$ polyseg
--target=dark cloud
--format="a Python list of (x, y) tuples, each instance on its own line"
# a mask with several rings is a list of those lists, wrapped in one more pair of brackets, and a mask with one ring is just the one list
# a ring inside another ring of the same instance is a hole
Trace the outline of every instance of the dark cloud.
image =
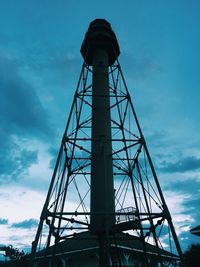
[[(11, 151), (4, 155), (0, 154), (0, 185), (2, 183), (10, 182), (12, 179), (16, 180), (20, 177), (21, 177), (25, 174), (27, 169), (34, 163), (37, 162), (37, 156), (38, 152), (36, 151), (20, 150), (19, 146), (15, 145), (15, 149), (11, 150)], [(6, 177), (5, 181), (1, 176)]]
[(164, 161), (161, 163), (162, 167), (158, 170), (165, 172), (173, 173), (177, 172), (181, 172), (194, 171), (200, 169), (200, 159), (193, 156), (189, 157), (186, 157), (181, 159), (177, 161), (172, 163), (173, 162), (168, 162)]
[(21, 176), (25, 173), (29, 166), (37, 161), (37, 152), (33, 146), (32, 150), (24, 148), (23, 141), (33, 138), (44, 140), (48, 140), (48, 138), (54, 134), (49, 124), (45, 111), (33, 87), (20, 76), (20, 66), (18, 61), (8, 56), (2, 56), (0, 53), (0, 121), (1, 125), (0, 132), (0, 182), (8, 182)]
[(193, 179), (191, 179), (181, 180), (180, 179), (176, 181), (171, 181), (165, 185), (165, 189), (168, 190), (174, 189), (174, 190), (185, 193), (197, 193), (198, 195), (198, 191), (200, 188), (200, 181)]
[(18, 134), (41, 135), (39, 136), (45, 135), (50, 131), (46, 114), (34, 89), (34, 88), (21, 77), (19, 71), (19, 67), (16, 60), (12, 60), (8, 58), (0, 56), (0, 117), (1, 125), (3, 129), (9, 133)]
[(7, 225), (8, 223), (8, 219), (0, 218), (0, 225)]
[(38, 226), (38, 220), (31, 218), (32, 219), (22, 221), (17, 223), (13, 223), (11, 226), (11, 227), (16, 228), (20, 228), (27, 229), (34, 228)]

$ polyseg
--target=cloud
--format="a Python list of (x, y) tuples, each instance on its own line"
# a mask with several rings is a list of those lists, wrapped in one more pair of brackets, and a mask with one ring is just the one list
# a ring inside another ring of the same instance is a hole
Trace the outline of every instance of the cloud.
[(199, 241), (199, 237), (194, 235), (190, 233), (189, 229), (186, 230), (188, 231), (184, 231), (180, 233), (179, 238), (180, 243), (181, 241), (181, 246), (184, 253), (187, 250), (191, 244), (194, 244), (199, 243), (200, 239)]
[(51, 158), (49, 166), (51, 169), (54, 169), (56, 161), (58, 156), (58, 152), (59, 152), (58, 148), (56, 148), (52, 146), (50, 147), (48, 152), (49, 152), (52, 158)]
[(183, 202), (184, 209), (184, 213), (187, 214), (191, 215), (196, 222), (199, 223), (200, 221), (199, 199), (200, 182), (193, 179), (189, 179), (185, 181), (183, 181), (171, 182), (169, 186), (167, 187), (173, 189), (174, 191), (183, 193), (183, 194), (188, 196)]
[[(199, 201), (199, 191), (198, 193), (196, 192), (191, 192), (191, 197), (188, 201), (184, 202), (184, 210), (185, 208), (184, 213), (186, 214), (190, 214), (194, 220), (196, 224), (200, 225), (200, 218)], [(195, 228), (195, 226), (198, 226), (193, 224)]]
[(7, 57), (0, 56), (0, 89), (1, 87), (0, 96), (0, 118), (4, 131), (8, 131), (8, 133), (26, 134), (33, 135), (45, 135), (50, 130), (49, 127), (47, 117), (38, 97), (33, 87), (28, 83), (20, 76), (19, 67), (16, 61)]
[(49, 124), (45, 109), (44, 109), (36, 92), (31, 84), (24, 80), (20, 74), (20, 64), (12, 57), (6, 54), (0, 53), (0, 120), (1, 124), (0, 135), (0, 183), (9, 182), (22, 176), (33, 163), (37, 162), (37, 152), (34, 147), (30, 148), (29, 149), (23, 146), (24, 140), (28, 139), (31, 144), (31, 139), (40, 139), (44, 141), (53, 136), (53, 132)]
[(174, 189), (179, 192), (188, 193), (197, 193), (198, 195), (198, 191), (200, 188), (200, 181), (193, 179), (195, 178), (189, 179), (181, 180), (181, 176), (177, 181), (169, 181), (171, 182), (166, 185), (165, 184), (165, 189), (170, 190), (170, 189)]
[(179, 172), (195, 171), (199, 169), (200, 169), (200, 158), (197, 158), (193, 156), (189, 157), (186, 157), (181, 159), (177, 161), (172, 163), (173, 162), (168, 162), (164, 161), (160, 164), (163, 166), (159, 168), (160, 171), (172, 173)]
[(194, 227), (198, 225), (199, 225), (200, 220), (199, 199), (200, 182), (196, 179), (191, 179), (181, 180), (179, 177), (179, 180), (175, 181), (171, 181), (166, 185), (165, 186), (165, 190), (171, 191), (171, 195), (170, 202), (177, 194), (178, 198), (173, 205), (172, 208), (175, 206), (176, 210), (180, 210), (180, 207), (178, 207), (178, 201), (181, 201), (181, 210), (182, 216), (183, 216), (179, 222), (179, 226), (180, 230), (179, 237), (180, 240), (183, 245), (183, 250), (187, 249), (188, 244), (192, 242), (198, 241), (197, 238), (192, 235), (191, 234), (189, 230)]
[(22, 177), (25, 172), (26, 174), (26, 170), (34, 163), (37, 162), (37, 151), (30, 151), (22, 149), (22, 151), (16, 144), (15, 146), (11, 151), (4, 155), (0, 154), (0, 183), (7, 182), (11, 181), (9, 180), (11, 179), (15, 179), (15, 180), (20, 176)]
[(31, 218), (32, 219), (21, 221), (22, 222), (13, 223), (11, 226), (11, 227), (16, 228), (20, 228), (27, 229), (34, 228), (38, 226), (38, 220)]
[(0, 218), (0, 225), (7, 225), (8, 223), (8, 219)]

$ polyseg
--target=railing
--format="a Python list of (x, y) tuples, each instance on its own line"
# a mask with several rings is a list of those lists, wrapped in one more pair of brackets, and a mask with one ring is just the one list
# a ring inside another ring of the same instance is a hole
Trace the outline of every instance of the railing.
[(118, 223), (130, 221), (136, 221), (138, 218), (136, 214), (136, 209), (133, 207), (125, 207), (127, 208), (123, 208), (119, 210), (117, 210), (116, 221)]

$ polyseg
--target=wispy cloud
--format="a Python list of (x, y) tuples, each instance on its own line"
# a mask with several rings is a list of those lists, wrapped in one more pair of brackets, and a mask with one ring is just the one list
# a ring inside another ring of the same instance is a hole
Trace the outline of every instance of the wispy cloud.
[[(192, 236), (189, 230), (193, 227), (199, 224), (200, 219), (199, 202), (200, 182), (197, 177), (195, 178), (186, 178), (182, 175), (178, 176), (177, 180), (174, 179), (177, 177), (170, 178), (164, 188), (166, 190), (165, 193), (167, 192), (167, 196), (169, 196), (169, 191), (171, 196), (166, 198), (167, 203), (169, 203), (170, 209), (172, 211), (174, 223), (175, 221), (177, 225), (177, 232), (181, 243), (184, 250), (188, 248), (188, 244), (192, 242), (199, 242), (199, 238)], [(179, 213), (177, 216), (177, 210)]]
[(198, 193), (200, 189), (200, 181), (198, 179), (192, 178), (186, 178), (184, 179), (180, 177), (178, 178), (175, 177), (175, 179), (171, 180), (169, 184), (169, 181), (165, 186), (166, 189), (169, 190), (173, 188), (177, 191), (180, 192), (189, 193), (194, 194), (195, 193), (199, 194)]
[(23, 177), (23, 176), (32, 164), (37, 162), (37, 151), (30, 151), (22, 149), (22, 151), (19, 146), (13, 143), (12, 146), (14, 147), (9, 150), (4, 155), (0, 154), (0, 184), (3, 183), (7, 183), (11, 181), (12, 180), (17, 180), (20, 176)]
[(167, 172), (171, 173), (180, 172), (194, 171), (200, 169), (200, 158), (197, 158), (193, 156), (189, 157), (186, 157), (182, 158), (179, 160), (175, 162), (169, 162), (163, 161), (161, 164), (160, 171)]
[(34, 228), (38, 226), (38, 220), (31, 218), (32, 219), (21, 221), (22, 222), (13, 223), (11, 226), (11, 227), (16, 228), (20, 228), (27, 229)]
[(8, 223), (8, 219), (2, 218), (0, 218), (0, 225), (7, 225)]

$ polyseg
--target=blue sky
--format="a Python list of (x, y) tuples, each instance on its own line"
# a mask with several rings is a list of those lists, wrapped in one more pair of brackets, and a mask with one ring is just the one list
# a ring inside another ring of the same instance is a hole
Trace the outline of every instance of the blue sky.
[(89, 24), (94, 18), (105, 18), (111, 23), (119, 42), (121, 53), (119, 58), (133, 102), (158, 174), (165, 197), (173, 218), (182, 247), (186, 249), (191, 242), (200, 242), (200, 239), (189, 234), (189, 229), (200, 224), (200, 125), (199, 121), (200, 113), (199, 103), (200, 97), (200, 52), (200, 4), (198, 0), (129, 0), (125, 1), (55, 0), (0, 0), (0, 142), (0, 231), (1, 235), (0, 244), (12, 244), (20, 248), (27, 248), (31, 245), (51, 177), (53, 162), (58, 149), (69, 111), (82, 63), (80, 47)]

